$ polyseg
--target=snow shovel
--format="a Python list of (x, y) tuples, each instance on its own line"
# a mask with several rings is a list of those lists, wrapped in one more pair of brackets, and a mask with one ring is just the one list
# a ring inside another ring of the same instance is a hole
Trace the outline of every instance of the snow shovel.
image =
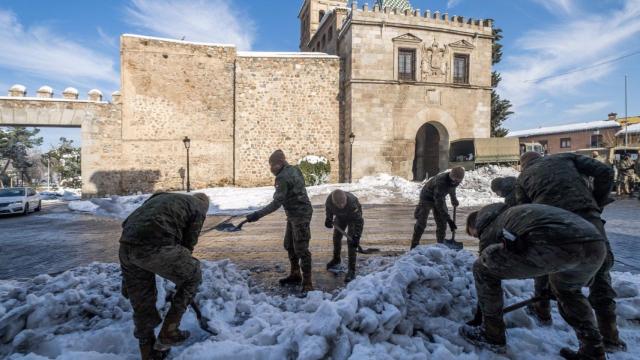
[[(358, 243), (357, 248), (357, 252), (363, 254), (370, 254), (380, 252), (380, 249), (376, 248), (373, 248), (363, 249)], [(346, 237), (349, 242), (353, 242), (353, 239), (342, 229), (334, 224), (334, 228), (339, 232)]]
[[(541, 297), (535, 296), (531, 298), (508, 306), (503, 309), (503, 315), (512, 312), (521, 308), (538, 302), (544, 299)], [(473, 320), (467, 322), (467, 325), (474, 326), (480, 326), (482, 323), (483, 317), (481, 309), (480, 309), (479, 304), (476, 309), (476, 312)]]
[[(460, 242), (455, 241), (455, 228), (451, 225), (450, 228), (452, 235), (451, 239), (447, 240), (444, 241), (444, 245), (454, 250), (460, 250), (463, 248), (463, 244)], [(453, 207), (453, 224), (455, 224), (456, 220), (456, 213), (457, 207)]]
[(221, 231), (227, 231), (225, 230), (231, 227), (235, 228), (236, 227), (228, 222), (235, 218), (239, 215), (234, 215), (228, 217), (221, 222), (207, 229), (201, 231), (201, 233), (206, 233), (214, 230)]

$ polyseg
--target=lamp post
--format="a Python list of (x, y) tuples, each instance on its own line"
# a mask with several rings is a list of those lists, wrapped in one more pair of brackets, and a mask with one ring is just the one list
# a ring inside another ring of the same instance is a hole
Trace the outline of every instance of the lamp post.
[(190, 141), (189, 137), (185, 136), (183, 140), (184, 145), (186, 150), (187, 150), (187, 170), (186, 174), (187, 192), (190, 192), (190, 163), (189, 152), (191, 139)]
[(353, 150), (353, 146), (355, 139), (355, 135), (352, 133), (351, 132), (349, 136), (350, 148), (350, 159), (349, 174), (349, 183), (353, 182), (352, 181), (352, 170)]

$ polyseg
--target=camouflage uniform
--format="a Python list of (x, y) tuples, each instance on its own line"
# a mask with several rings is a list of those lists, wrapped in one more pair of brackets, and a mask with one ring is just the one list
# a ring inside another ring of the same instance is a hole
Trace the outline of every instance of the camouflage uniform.
[(141, 339), (154, 337), (154, 328), (161, 323), (161, 318), (156, 308), (156, 274), (175, 283), (177, 291), (172, 301), (171, 307), (165, 319), (180, 319), (194, 296), (201, 281), (200, 263), (191, 254), (198, 240), (199, 234), (206, 216), (207, 209), (203, 202), (189, 195), (164, 193), (154, 195), (128, 217), (122, 225), (123, 231), (120, 240), (119, 255), (123, 278), (123, 294), (129, 298), (134, 311), (135, 337)]
[(443, 243), (446, 235), (446, 226), (447, 222), (452, 223), (452, 219), (449, 216), (445, 199), (449, 194), (453, 206), (457, 207), (459, 203), (456, 196), (456, 190), (457, 186), (451, 180), (448, 172), (444, 172), (429, 179), (421, 191), (419, 203), (415, 208), (414, 216), (417, 221), (414, 227), (414, 231), (412, 239), (411, 248), (418, 246), (421, 238), (426, 228), (429, 214), (433, 209), (434, 219), (436, 223), (436, 238), (438, 243)]
[[(355, 272), (357, 248), (363, 231), (364, 221), (362, 214), (362, 208), (356, 196), (346, 191), (347, 202), (345, 207), (341, 209), (336, 206), (333, 202), (330, 195), (327, 199), (325, 205), (326, 216), (325, 223), (325, 227), (337, 226), (347, 233), (353, 241), (348, 243), (348, 265), (349, 271)], [(340, 263), (341, 246), (343, 234), (334, 228), (333, 237), (333, 258), (332, 262)]]
[[(589, 301), (595, 311), (600, 330), (606, 342), (614, 342), (619, 341), (618, 332), (616, 323), (615, 302), (616, 293), (611, 284), (610, 270), (613, 265), (614, 259), (604, 228), (604, 223), (600, 216), (602, 209), (607, 202), (613, 183), (613, 171), (609, 166), (586, 156), (564, 153), (545, 157), (535, 160), (523, 170), (518, 179), (516, 190), (516, 200), (518, 204), (534, 203), (550, 205), (570, 211), (580, 216), (595, 226), (605, 240), (607, 250), (605, 259), (590, 285)], [(547, 277), (536, 278), (536, 295), (548, 298), (549, 292)], [(584, 177), (593, 177), (593, 189), (589, 189), (589, 182)]]
[(286, 232), (284, 239), (284, 248), (288, 251), (288, 256), (292, 266), (292, 270), (301, 268), (303, 276), (310, 276), (312, 267), (312, 258), (309, 250), (310, 232), (310, 223), (313, 211), (310, 201), (307, 194), (303, 175), (298, 167), (286, 164), (275, 177), (275, 186), (276, 190), (272, 202), (262, 209), (248, 216), (252, 221), (256, 221), (261, 218), (275, 211), (283, 205), (287, 218)]
[(633, 190), (633, 185), (635, 178), (635, 166), (634, 162), (630, 158), (626, 158), (617, 163), (619, 181), (618, 186), (618, 195), (625, 194), (629, 195)]
[(492, 190), (497, 193), (501, 197), (505, 199), (505, 203), (509, 206), (515, 206), (516, 202), (515, 189), (517, 181), (517, 177), (508, 176), (510, 177), (505, 177), (497, 178), (492, 181)]
[[(503, 296), (501, 281), (505, 279), (523, 279), (545, 275), (549, 276), (552, 291), (558, 300), (561, 315), (574, 329), (583, 349), (604, 353), (602, 347), (602, 338), (598, 330), (591, 306), (581, 291), (602, 265), (607, 250), (604, 238), (594, 226), (580, 217), (569, 212), (555, 207), (536, 204), (522, 205), (509, 208), (502, 204), (484, 208), (479, 212), (476, 227), (479, 233), (480, 241), (485, 247), (480, 256), (473, 266), (473, 270), (480, 307), (483, 313), (487, 336), (493, 343), (506, 344), (505, 329), (503, 318)], [(520, 251), (507, 249), (502, 243), (504, 229), (515, 235), (523, 246)]]

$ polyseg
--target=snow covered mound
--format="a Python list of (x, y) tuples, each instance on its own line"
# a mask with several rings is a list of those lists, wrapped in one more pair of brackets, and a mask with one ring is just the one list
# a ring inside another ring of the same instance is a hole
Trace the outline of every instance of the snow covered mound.
[[(199, 329), (192, 311), (183, 318), (182, 326), (192, 332), (192, 337), (186, 345), (171, 350), (174, 359), (441, 359), (491, 359), (500, 357), (469, 345), (457, 335), (457, 328), (470, 318), (476, 303), (471, 268), (475, 256), (466, 251), (454, 252), (440, 246), (421, 246), (378, 271), (359, 277), (335, 296), (317, 291), (304, 298), (270, 296), (248, 286), (246, 271), (240, 271), (229, 261), (203, 262), (203, 283), (196, 298), (211, 326), (219, 330), (221, 335), (213, 337)], [(41, 276), (26, 282), (0, 281), (0, 356), (12, 354), (11, 360), (52, 358), (63, 359), (136, 359), (137, 345), (132, 336), (131, 309), (119, 293), (120, 280), (117, 264), (93, 264), (55, 277)], [(578, 346), (572, 331), (554, 310), (554, 326), (543, 328), (537, 326), (522, 309), (506, 316), (508, 327), (508, 358), (527, 359), (556, 358), (560, 347)], [(626, 273), (614, 273), (614, 286), (619, 293), (618, 312), (623, 337), (629, 344), (629, 352), (612, 355), (611, 359), (632, 359), (640, 350), (640, 309), (640, 277)], [(505, 281), (506, 304), (521, 301), (532, 294), (532, 280)], [(166, 310), (165, 295), (171, 284), (159, 279), (158, 309)]]
[(81, 199), (81, 189), (67, 188), (62, 188), (56, 191), (43, 191), (39, 193), (41, 199), (46, 201), (51, 200), (74, 201)]
[[(373, 176), (367, 176), (352, 184), (325, 184), (306, 188), (314, 205), (323, 205), (328, 194), (337, 189), (353, 192), (364, 204), (406, 203), (417, 204), (423, 184), (410, 181), (400, 177), (386, 174), (380, 174)], [(273, 198), (274, 187), (239, 188), (233, 187), (220, 187), (200, 190), (209, 196), (211, 203), (209, 210), (209, 215), (241, 215), (258, 209), (268, 204)], [(474, 171), (468, 171), (457, 192), (461, 206), (477, 206), (504, 201), (490, 190), (490, 183), (494, 178), (502, 176), (517, 176), (518, 172), (512, 168), (491, 165)], [(70, 202), (69, 208), (74, 211), (86, 212), (98, 215), (125, 218), (146, 200), (151, 195), (114, 196), (109, 198)]]

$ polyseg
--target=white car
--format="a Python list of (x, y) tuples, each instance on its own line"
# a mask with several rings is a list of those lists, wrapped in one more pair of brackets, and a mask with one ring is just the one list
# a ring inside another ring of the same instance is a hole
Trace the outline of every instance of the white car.
[(0, 188), (0, 215), (21, 213), (26, 215), (30, 212), (36, 212), (41, 210), (41, 199), (38, 193), (34, 189), (26, 187), (14, 187), (10, 188)]

